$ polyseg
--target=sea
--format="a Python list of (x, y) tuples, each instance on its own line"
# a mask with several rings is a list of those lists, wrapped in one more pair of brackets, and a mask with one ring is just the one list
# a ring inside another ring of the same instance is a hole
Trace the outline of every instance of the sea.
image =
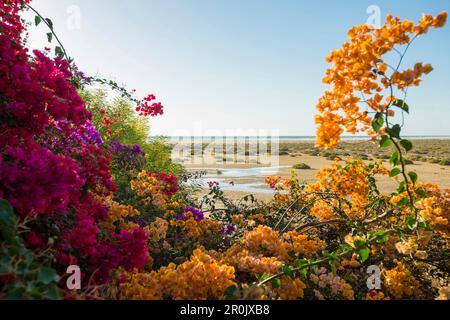
[[(290, 141), (291, 142), (299, 141), (312, 142), (316, 140), (316, 136), (154, 136), (149, 139), (154, 140), (163, 138), (169, 141), (188, 142), (190, 141), (195, 142), (201, 141), (205, 142), (224, 141), (244, 141), (267, 140)], [(408, 136), (403, 136), (403, 138), (411, 140), (446, 140), (450, 139), (450, 135), (410, 135)], [(368, 136), (342, 136), (341, 139), (343, 141), (361, 141), (368, 140), (371, 138)]]

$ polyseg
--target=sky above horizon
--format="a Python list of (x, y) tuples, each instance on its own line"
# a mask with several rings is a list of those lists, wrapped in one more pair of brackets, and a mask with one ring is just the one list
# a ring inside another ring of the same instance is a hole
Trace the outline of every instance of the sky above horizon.
[[(450, 0), (410, 1), (351, 0), (344, 1), (182, 0), (34, 0), (32, 4), (41, 14), (52, 19), (57, 33), (70, 55), (86, 74), (98, 74), (115, 80), (137, 90), (139, 97), (153, 92), (165, 107), (165, 115), (152, 120), (152, 135), (248, 135), (251, 129), (259, 133), (277, 132), (281, 135), (295, 135), (310, 136), (315, 134), (314, 116), (316, 103), (326, 88), (321, 82), (327, 68), (325, 57), (345, 42), (347, 30), (354, 25), (366, 23), (369, 16), (366, 9), (373, 4), (381, 9), (382, 21), (388, 13), (417, 22), (423, 13), (437, 14), (441, 11), (450, 11)], [(450, 25), (419, 38), (410, 50), (405, 61), (405, 67), (417, 62), (431, 63), (435, 69), (418, 88), (413, 88), (407, 95), (412, 114), (407, 119), (404, 134), (409, 135), (450, 135), (448, 102), (450, 98), (449, 82), (450, 78)], [(46, 44), (46, 28), (42, 26), (30, 28), (30, 47), (43, 48)]]

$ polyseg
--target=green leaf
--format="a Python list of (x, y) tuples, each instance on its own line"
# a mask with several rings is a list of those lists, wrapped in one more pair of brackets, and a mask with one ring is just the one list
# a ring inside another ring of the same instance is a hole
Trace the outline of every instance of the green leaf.
[(332, 272), (335, 276), (337, 271), (336, 266), (336, 262), (335, 260), (330, 260), (329, 263)]
[(308, 276), (309, 268), (302, 268), (298, 270), (298, 273), (304, 277), (305, 278), (309, 277)]
[(342, 243), (339, 249), (339, 250), (341, 253), (346, 252), (353, 251), (353, 247), (346, 243), (343, 244)]
[(408, 175), (411, 180), (412, 183), (415, 184), (416, 184), (418, 180), (418, 176), (417, 173), (413, 172), (409, 172)]
[(391, 128), (389, 128), (386, 130), (389, 135), (393, 138), (395, 138), (400, 139), (400, 135), (401, 129), (400, 125), (396, 124), (398, 125), (395, 125)]
[(303, 267), (304, 266), (310, 263), (310, 261), (306, 259), (296, 259), (294, 262), (294, 264), (297, 268), (299, 273), (305, 277), (305, 279), (308, 275), (309, 268)]
[(280, 268), (280, 271), (287, 275), (291, 277), (293, 277), (294, 273), (293, 275), (293, 270), (290, 266), (286, 265), (285, 265)]
[(276, 289), (280, 288), (281, 286), (281, 280), (278, 278), (276, 278), (272, 280), (271, 283), (273, 288)]
[(401, 181), (403, 182), (400, 182), (398, 189), (397, 187), (397, 192), (398, 194), (402, 193), (406, 190), (405, 185), (405, 181)]
[(389, 174), (389, 176), (392, 177), (390, 178), (395, 177), (401, 173), (401, 170), (398, 168), (394, 168)]
[(47, 38), (49, 43), (51, 43), (53, 38), (53, 34), (50, 32), (48, 33), (47, 34)]
[(21, 300), (25, 297), (23, 297), (24, 293), (24, 289), (19, 287), (16, 287), (7, 292), (7, 294), (1, 299), (8, 300)]
[(402, 207), (409, 206), (410, 204), (410, 200), (408, 198), (404, 197), (405, 198), (400, 199), (397, 204), (398, 207)]
[(268, 273), (264, 273), (259, 279), (260, 281), (264, 281), (268, 279), (268, 277), (269, 279), (271, 275)]
[(35, 25), (38, 26), (41, 22), (42, 20), (39, 16), (35, 16)]
[(427, 191), (422, 188), (421, 188), (417, 190), (416, 189), (416, 193), (422, 198), (426, 198), (428, 195)]
[(362, 263), (363, 263), (369, 258), (370, 252), (369, 248), (367, 247), (360, 249), (358, 251), (359, 258)]
[(428, 221), (422, 221), (418, 223), (418, 227), (424, 229), (428, 231), (432, 231), (433, 230)]
[(230, 288), (229, 286), (225, 292), (225, 295), (228, 300), (232, 300), (234, 297), (234, 295), (238, 289), (236, 286), (230, 286)]
[(381, 230), (377, 231), (371, 234), (371, 238), (375, 238), (383, 235), (387, 232), (384, 230)]
[(385, 235), (382, 237), (377, 239), (376, 242), (380, 244), (388, 242), (390, 238), (389, 235)]
[(10, 205), (6, 200), (0, 199), (0, 234), (4, 237), (6, 241), (10, 242), (14, 242), (14, 240), (17, 234), (18, 224), (18, 217), (14, 214), (13, 209)]
[(401, 140), (400, 143), (407, 152), (411, 151), (413, 148), (413, 147), (412, 143), (408, 140)]
[(400, 152), (396, 151), (391, 155), (391, 157), (389, 161), (393, 166), (397, 166), (401, 164), (399, 158), (399, 153)]
[(305, 259), (297, 259), (294, 261), (294, 265), (298, 268), (303, 267), (305, 265), (309, 264), (310, 262), (309, 260)]
[(407, 223), (408, 228), (412, 230), (413, 229), (416, 222), (415, 216), (410, 216), (405, 219), (406, 225)]
[(50, 283), (59, 281), (60, 278), (54, 269), (47, 267), (40, 267), (38, 271), (38, 281), (42, 282), (44, 284), (50, 284)]
[(49, 29), (53, 31), (53, 26), (54, 28), (52, 20), (48, 18), (45, 18), (45, 20), (48, 25), (49, 28), (51, 28)]
[(392, 145), (392, 141), (387, 135), (383, 135), (381, 138), (380, 145), (381, 148), (386, 148), (391, 146)]
[(375, 132), (379, 132), (379, 131), (382, 127), (384, 125), (384, 121), (383, 114), (381, 113), (377, 113), (372, 123), (372, 126)]
[(401, 109), (407, 113), (409, 113), (409, 107), (406, 103), (406, 102), (400, 99), (398, 99), (393, 102), (393, 105)]
[(64, 52), (61, 47), (57, 46), (55, 48), (55, 52), (56, 56), (61, 57), (59, 58), (64, 58), (65, 55)]
[(356, 240), (354, 241), (354, 245), (357, 249), (359, 248), (363, 248), (367, 246), (366, 241), (360, 240)]

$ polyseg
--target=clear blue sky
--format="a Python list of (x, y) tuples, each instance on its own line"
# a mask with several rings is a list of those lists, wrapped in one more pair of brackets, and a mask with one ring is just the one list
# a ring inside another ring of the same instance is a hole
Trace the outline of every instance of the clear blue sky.
[[(152, 121), (152, 134), (177, 135), (184, 134), (178, 129), (185, 129), (192, 134), (196, 122), (200, 121), (203, 129), (218, 129), (218, 134), (224, 134), (226, 129), (279, 129), (280, 135), (315, 135), (314, 119), (315, 105), (325, 88), (321, 82), (327, 66), (324, 60), (331, 50), (340, 46), (346, 39), (346, 32), (353, 25), (366, 23), (368, 16), (366, 9), (373, 4), (379, 6), (383, 17), (389, 13), (417, 21), (423, 12), (435, 14), (443, 10), (450, 11), (450, 0), (406, 1), (357, 0), (340, 1), (194, 0), (34, 0), (32, 5), (54, 21), (56, 30), (71, 56), (75, 58), (81, 69), (92, 74), (98, 73), (115, 79), (138, 91), (142, 95), (148, 92), (156, 94), (166, 107), (166, 115)], [(413, 113), (407, 120), (406, 133), (410, 135), (450, 135), (449, 123), (450, 79), (450, 24), (443, 29), (434, 30), (419, 40), (410, 51), (406, 64), (418, 61), (432, 63), (436, 70), (424, 81), (422, 86), (411, 91), (408, 100)], [(73, 30), (67, 27), (68, 9), (72, 5), (79, 6), (81, 15), (81, 28)], [(31, 32), (31, 46), (43, 46), (46, 28), (40, 27)]]

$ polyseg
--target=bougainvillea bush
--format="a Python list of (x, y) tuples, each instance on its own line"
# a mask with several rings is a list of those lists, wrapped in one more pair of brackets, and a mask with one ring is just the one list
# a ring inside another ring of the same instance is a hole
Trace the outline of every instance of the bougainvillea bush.
[[(405, 102), (406, 90), (420, 84), (424, 76), (432, 71), (431, 65), (419, 63), (403, 71), (401, 62), (412, 42), (433, 28), (444, 27), (447, 13), (436, 16), (424, 15), (418, 24), (389, 16), (380, 30), (361, 25), (350, 29), (348, 41), (327, 59), (332, 64), (323, 81), (331, 86), (317, 105), (318, 146), (333, 148), (344, 131), (368, 133), (383, 148), (394, 148), (389, 166), (353, 159), (337, 160), (331, 167), (318, 173), (316, 183), (305, 185), (294, 179), (267, 177), (267, 184), (275, 190), (272, 201), (260, 204), (251, 195), (237, 202), (227, 198), (217, 183), (210, 182), (210, 193), (199, 200), (183, 186), (180, 168), (171, 162), (163, 142), (147, 142), (148, 118), (163, 115), (163, 107), (152, 94), (139, 100), (112, 81), (88, 77), (81, 73), (60, 44), (54, 50), (30, 51), (24, 45), (25, 24), (20, 17), (21, 10), (33, 10), (29, 0), (0, 0), (0, 299), (410, 299), (446, 299), (448, 294), (448, 251), (450, 207), (449, 191), (420, 181), (416, 173), (408, 171), (404, 155), (413, 148), (411, 142), (403, 138), (394, 113), (415, 111)], [(398, 181), (398, 190), (391, 194), (380, 193), (376, 177), (387, 174)], [(68, 287), (69, 266), (77, 266), (81, 272), (81, 287)], [(109, 86), (121, 94), (120, 100), (109, 102), (104, 91), (98, 90), (98, 84)], [(400, 64), (394, 66), (383, 58), (391, 51), (398, 52)], [(368, 271), (374, 268), (380, 271), (379, 282), (368, 283)], [(35, 24), (45, 23), (54, 35), (52, 22), (37, 13)]]

